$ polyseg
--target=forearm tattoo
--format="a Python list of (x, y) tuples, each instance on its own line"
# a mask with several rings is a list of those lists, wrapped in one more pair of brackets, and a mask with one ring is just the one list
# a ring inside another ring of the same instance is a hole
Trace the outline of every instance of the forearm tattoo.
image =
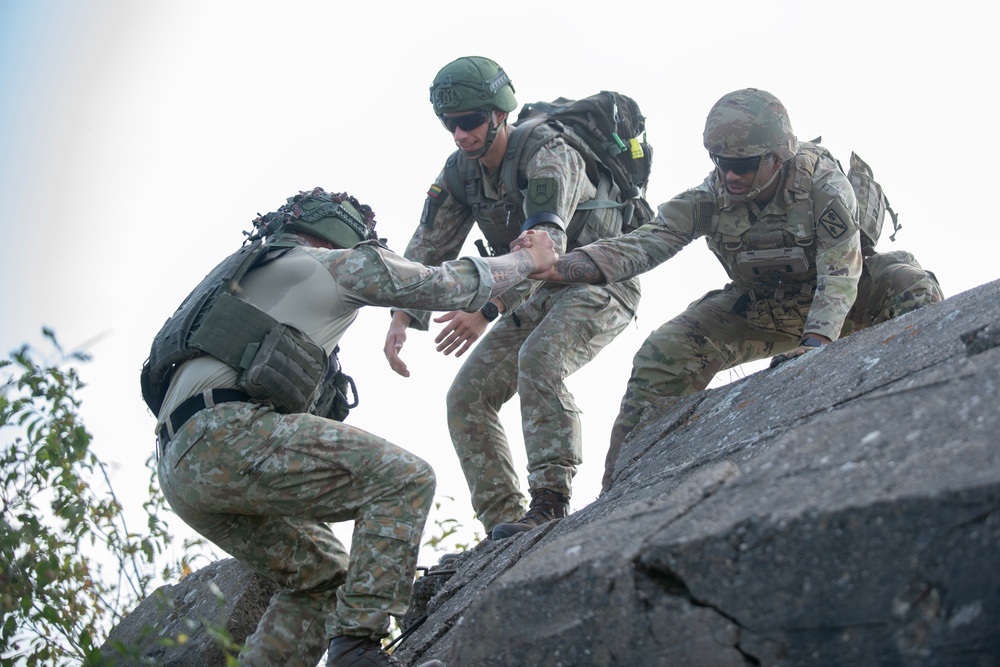
[(558, 282), (570, 283), (602, 284), (606, 282), (606, 278), (595, 262), (587, 254), (579, 252), (571, 252), (559, 257), (554, 269), (558, 274)]
[(492, 297), (500, 294), (522, 281), (535, 270), (535, 261), (528, 252), (514, 252), (489, 260), (494, 281), (494, 286), (492, 290)]

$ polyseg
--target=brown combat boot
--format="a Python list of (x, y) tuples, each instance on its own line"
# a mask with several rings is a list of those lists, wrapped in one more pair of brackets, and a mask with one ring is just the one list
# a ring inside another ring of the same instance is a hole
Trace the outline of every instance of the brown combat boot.
[(328, 653), (327, 667), (403, 667), (403, 663), (393, 656), (385, 652), (382, 648), (381, 642), (372, 638), (351, 636), (338, 636), (331, 640)]
[(570, 497), (557, 492), (546, 489), (531, 491), (532, 499), (528, 510), (522, 518), (515, 522), (499, 524), (492, 529), (491, 540), (502, 540), (556, 519), (565, 518), (568, 514)]

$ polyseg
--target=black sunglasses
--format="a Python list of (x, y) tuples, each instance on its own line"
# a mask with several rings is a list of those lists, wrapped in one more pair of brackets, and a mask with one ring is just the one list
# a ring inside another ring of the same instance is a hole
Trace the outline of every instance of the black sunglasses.
[(481, 126), (490, 119), (490, 112), (486, 111), (481, 111), (473, 113), (459, 116), (439, 116), (444, 127), (453, 134), (458, 127), (467, 133)]
[(737, 175), (742, 175), (758, 169), (761, 162), (762, 155), (744, 158), (730, 158), (714, 155), (712, 155), (712, 159), (721, 172), (725, 173), (732, 172)]

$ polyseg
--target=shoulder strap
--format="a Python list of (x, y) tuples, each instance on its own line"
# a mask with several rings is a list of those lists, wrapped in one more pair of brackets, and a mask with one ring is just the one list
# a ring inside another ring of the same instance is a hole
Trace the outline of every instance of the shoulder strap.
[(468, 206), (468, 200), (465, 183), (460, 174), (459, 163), (460, 155), (460, 151), (456, 151), (449, 156), (446, 162), (444, 170), (444, 184), (451, 196), (464, 206)]
[(541, 145), (544, 141), (538, 141), (531, 151), (526, 153), (525, 148), (534, 129), (547, 120), (544, 116), (523, 121), (513, 128), (509, 136), (507, 148), (504, 159), (502, 178), (507, 195), (519, 209), (523, 206), (524, 199), (518, 180), (518, 174), (525, 155), (533, 154)]

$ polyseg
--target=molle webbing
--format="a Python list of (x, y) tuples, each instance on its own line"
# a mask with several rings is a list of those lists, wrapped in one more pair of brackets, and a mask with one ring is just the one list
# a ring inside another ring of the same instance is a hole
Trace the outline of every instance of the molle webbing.
[(263, 242), (259, 240), (252, 244), (243, 246), (214, 268), (188, 296), (165, 323), (154, 339), (149, 356), (144, 364), (141, 375), (141, 387), (144, 400), (154, 413), (158, 413), (174, 370), (182, 363), (202, 352), (191, 345), (191, 333), (196, 332), (219, 296), (228, 293), (257, 261), (267, 248)]

